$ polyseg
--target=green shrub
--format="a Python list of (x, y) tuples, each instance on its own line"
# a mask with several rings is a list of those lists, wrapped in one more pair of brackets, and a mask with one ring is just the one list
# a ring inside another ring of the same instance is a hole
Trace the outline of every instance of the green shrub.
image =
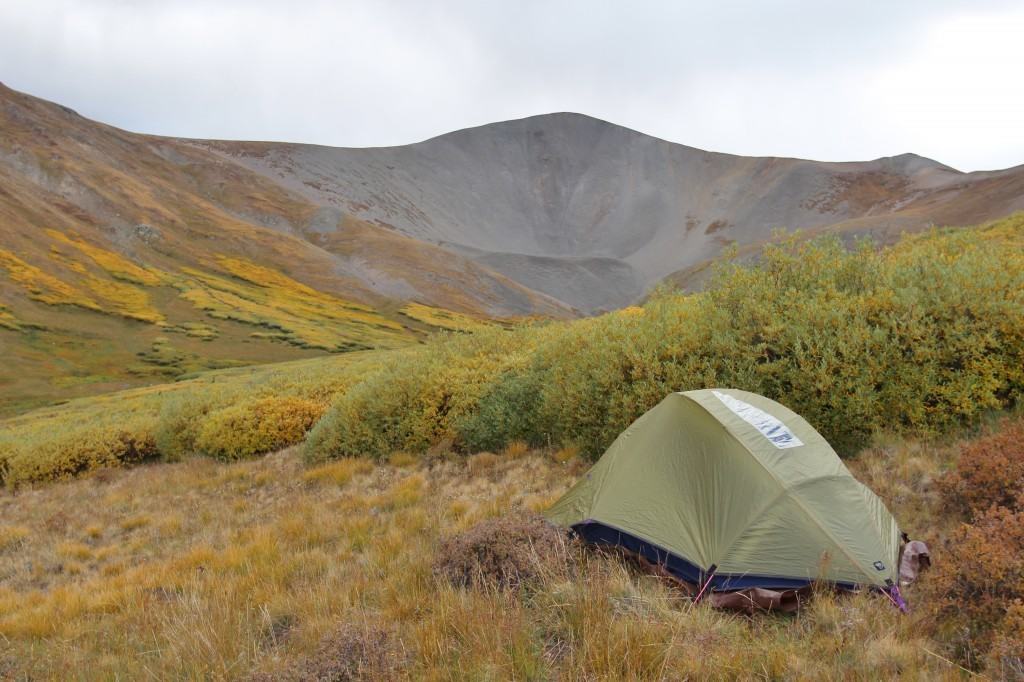
[(466, 415), (475, 410), (480, 397), (510, 368), (523, 365), (526, 357), (523, 344), (531, 338), (523, 332), (494, 329), (470, 335), (439, 335), (422, 347), (389, 353), (387, 362), (365, 376), (338, 398), (310, 434), (306, 444), (306, 456), (311, 462), (341, 456), (368, 456), (379, 459), (395, 451), (422, 451), (438, 443), (458, 440), (458, 425)]
[[(750, 390), (778, 400), (805, 416), (843, 455), (856, 451), (876, 432), (884, 429), (929, 436), (971, 421), (987, 410), (1014, 405), (1024, 389), (1024, 261), (1021, 250), (989, 235), (989, 230), (963, 230), (908, 240), (881, 253), (863, 244), (851, 252), (831, 238), (802, 242), (791, 239), (766, 247), (756, 266), (733, 264), (719, 267), (706, 292), (693, 296), (665, 295), (650, 302), (640, 314), (621, 312), (578, 323), (539, 347), (534, 362), (546, 374), (538, 419), (561, 442), (577, 442), (588, 456), (598, 456), (622, 429), (671, 391), (720, 386)], [(1024, 215), (999, 225), (1018, 238), (1024, 233)]]
[(536, 446), (544, 443), (544, 435), (539, 427), (537, 413), (542, 385), (542, 375), (533, 372), (524, 374), (507, 373), (501, 376), (491, 388), (480, 400), (476, 410), (470, 412), (457, 423), (458, 438), (469, 452), (499, 451), (515, 441), (525, 441)]
[(225, 405), (232, 403), (235, 395), (228, 395), (222, 387), (214, 386), (200, 392), (178, 392), (168, 397), (160, 407), (155, 435), (155, 439), (159, 452), (166, 461), (177, 461), (185, 457), (196, 453), (199, 434), (208, 415)]

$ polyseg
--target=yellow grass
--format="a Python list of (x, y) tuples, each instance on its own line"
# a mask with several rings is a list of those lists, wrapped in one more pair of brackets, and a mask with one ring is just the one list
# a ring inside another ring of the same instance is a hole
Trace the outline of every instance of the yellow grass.
[(236, 321), (264, 328), (259, 334), (261, 338), (271, 338), (302, 346), (327, 350), (346, 350), (354, 348), (394, 347), (410, 343), (413, 338), (402, 326), (367, 307), (314, 290), (279, 273), (246, 261), (221, 257), (218, 262), (232, 273), (232, 279), (192, 268), (183, 268), (183, 276), (173, 280), (182, 297), (213, 318)]
[(139, 284), (151, 286), (157, 286), (163, 283), (163, 277), (158, 271), (138, 266), (117, 253), (92, 245), (82, 239), (67, 235), (57, 230), (47, 229), (46, 233), (52, 240), (63, 245), (72, 246), (80, 251), (105, 271), (116, 278)]
[[(584, 552), (577, 577), (551, 576), (526, 593), (456, 588), (434, 577), (430, 568), (441, 536), (513, 509), (543, 507), (567, 489), (575, 475), (543, 453), (527, 453), (515, 460), (494, 456), (481, 468), (479, 459), (398, 468), (349, 458), (307, 470), (293, 450), (257, 460), (226, 465), (205, 458), (117, 472), (0, 497), (0, 670), (31, 679), (244, 679), (256, 670), (273, 677), (306, 662), (325, 636), (344, 623), (380, 630), (406, 658), (402, 676), (412, 679), (885, 679), (907, 672), (928, 679), (958, 679), (958, 669), (926, 652), (942, 650), (926, 636), (921, 615), (901, 616), (883, 599), (867, 594), (844, 600), (823, 594), (797, 618), (758, 617), (753, 620), (688, 604), (681, 594), (612, 555)], [(894, 476), (916, 491), (917, 458), (944, 460), (943, 452), (895, 442), (864, 454), (865, 471), (896, 466)], [(899, 517), (921, 500), (903, 497), (893, 503)]]
[(0, 305), (0, 328), (4, 328), (13, 331), (18, 331), (21, 329), (21, 325), (9, 308), (1, 304)]
[(411, 302), (403, 306), (399, 311), (402, 315), (434, 327), (454, 331), (471, 332), (478, 331), (491, 327), (494, 323), (464, 314), (415, 302)]
[(85, 294), (69, 284), (24, 261), (9, 251), (0, 248), (0, 268), (6, 270), (8, 277), (26, 291), (31, 299), (50, 305), (73, 305), (92, 310), (100, 311), (100, 306)]

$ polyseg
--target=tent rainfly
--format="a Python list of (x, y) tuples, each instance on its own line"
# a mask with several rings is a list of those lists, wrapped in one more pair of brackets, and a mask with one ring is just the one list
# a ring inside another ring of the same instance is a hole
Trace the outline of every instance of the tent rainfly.
[(859, 586), (876, 586), (904, 609), (898, 586), (901, 532), (884, 503), (868, 488), (855, 479), (825, 439), (796, 413), (763, 396), (734, 389), (710, 389), (672, 393), (625, 430), (586, 475), (546, 513), (550, 521), (572, 529), (586, 541), (622, 546), (699, 589), (697, 599), (707, 589), (716, 594), (756, 589), (786, 591), (799, 590), (818, 580), (849, 589)]

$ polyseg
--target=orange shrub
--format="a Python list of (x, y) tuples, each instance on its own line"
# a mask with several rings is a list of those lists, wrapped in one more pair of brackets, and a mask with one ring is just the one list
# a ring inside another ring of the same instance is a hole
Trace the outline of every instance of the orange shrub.
[(943, 560), (939, 562), (931, 582), (938, 595), (936, 605), (958, 657), (966, 663), (977, 664), (982, 654), (988, 650), (1007, 613), (1007, 609), (1018, 600), (1024, 599), (1024, 510), (1020, 499), (1017, 511), (997, 506), (979, 514), (972, 525), (964, 524), (952, 535)]
[(1024, 679), (1024, 601), (1016, 600), (1008, 609), (1002, 625), (996, 634), (991, 651), (989, 652), (986, 670), (993, 679)]
[(1024, 489), (1024, 420), (1011, 421), (1006, 420), (997, 433), (972, 441), (964, 447), (955, 469), (940, 480), (940, 487), (948, 505), (970, 515), (984, 511), (993, 505), (1014, 508)]

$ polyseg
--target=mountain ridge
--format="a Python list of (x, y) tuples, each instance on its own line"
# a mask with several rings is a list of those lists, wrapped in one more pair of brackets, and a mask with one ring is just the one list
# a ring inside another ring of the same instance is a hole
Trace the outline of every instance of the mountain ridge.
[(407, 343), (434, 326), (466, 328), (483, 318), (565, 318), (632, 305), (664, 279), (686, 288), (698, 288), (710, 262), (729, 245), (751, 254), (779, 228), (800, 229), (806, 234), (870, 235), (882, 243), (933, 225), (973, 225), (1024, 209), (1024, 167), (964, 173), (912, 153), (860, 162), (825, 162), (772, 157), (745, 157), (688, 147), (575, 112), (557, 112), (467, 128), (398, 147), (339, 148), (297, 143), (200, 140), (134, 133), (88, 119), (68, 108), (0, 85), (0, 345), (22, 370), (0, 368), (0, 379), (14, 405), (25, 396), (71, 395), (134, 386), (156, 373), (306, 357), (312, 353)]
[[(276, 143), (195, 142), (324, 206), (333, 206), (385, 228), (453, 250), (587, 313), (628, 304), (669, 274), (716, 256), (724, 245), (762, 243), (778, 227), (817, 231), (855, 221), (845, 228), (869, 232), (888, 242), (900, 233), (954, 216), (961, 223), (979, 222), (1024, 207), (1020, 170), (966, 173), (913, 153), (859, 162), (825, 162), (773, 157), (740, 157), (680, 145), (578, 113), (555, 113), (472, 127), (399, 147), (343, 148)], [(578, 259), (610, 259), (633, 277), (612, 277), (612, 286), (591, 288), (583, 295), (557, 283), (578, 276)], [(1012, 175), (1013, 186), (998, 198), (985, 191), (987, 206), (958, 212), (949, 205), (979, 184)], [(528, 259), (567, 258), (559, 278), (549, 271)]]

